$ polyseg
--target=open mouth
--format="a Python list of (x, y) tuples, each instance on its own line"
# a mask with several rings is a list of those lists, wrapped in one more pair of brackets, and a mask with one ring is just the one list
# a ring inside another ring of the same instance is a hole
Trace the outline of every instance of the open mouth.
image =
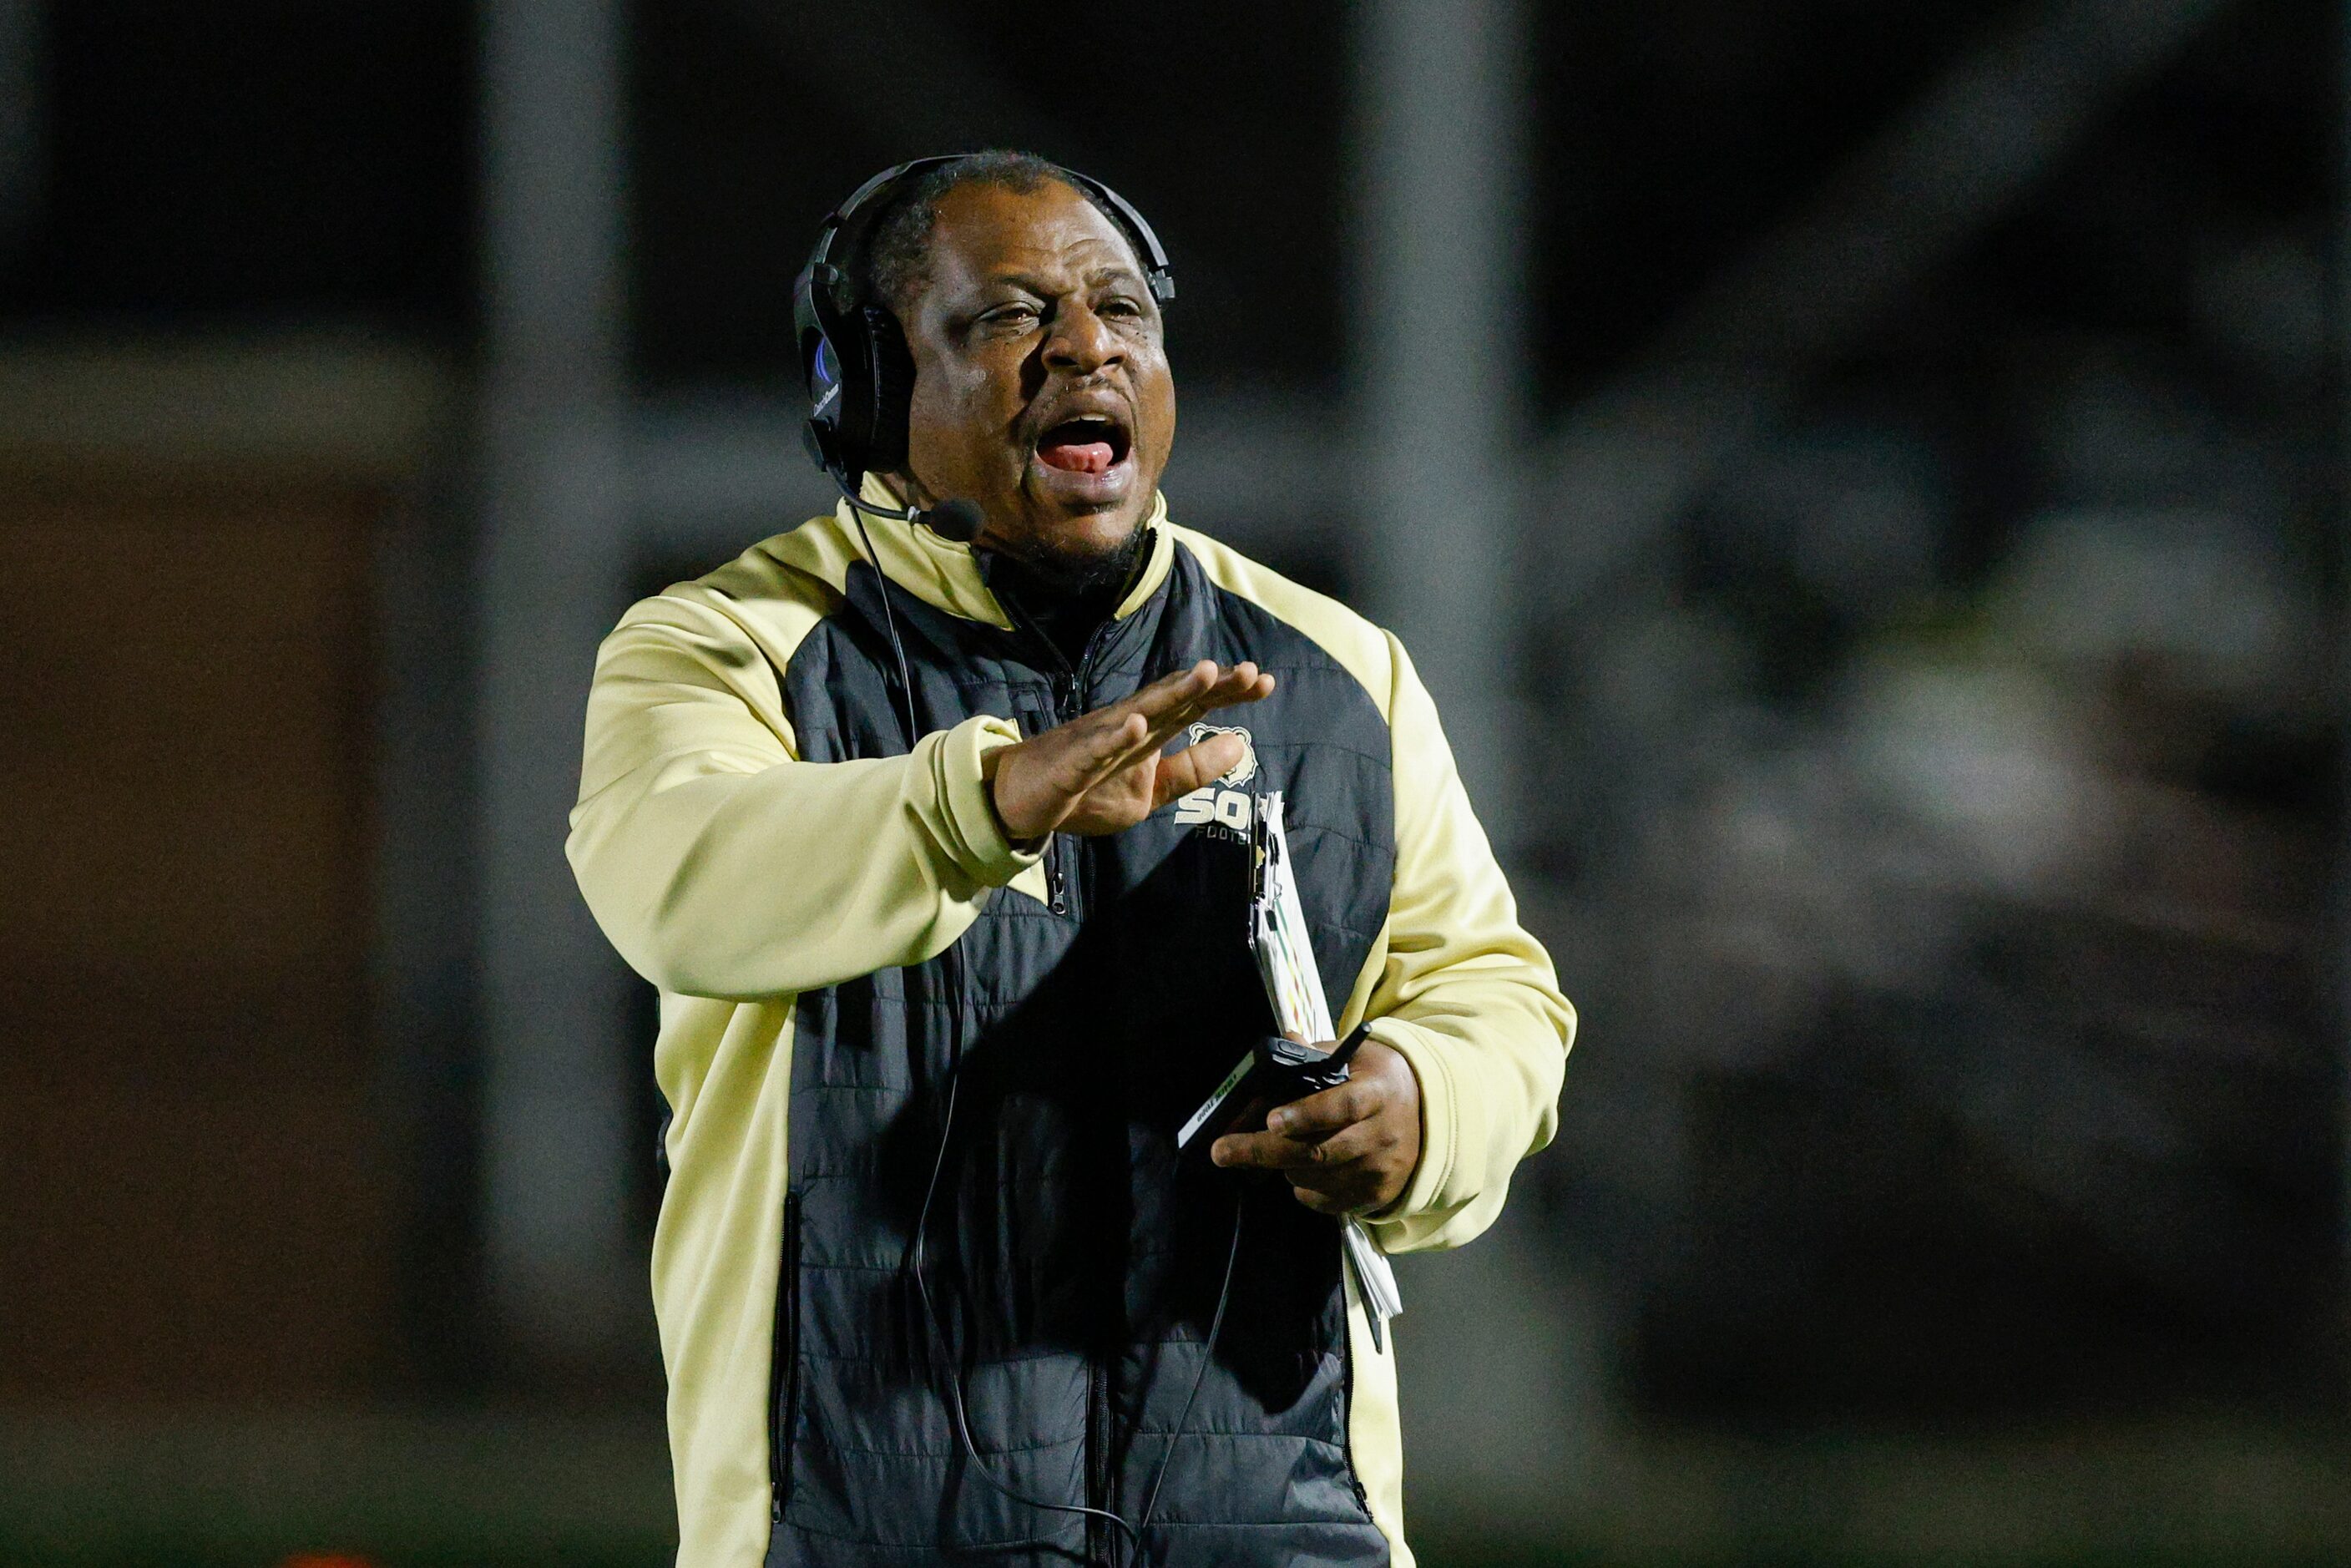
[(1131, 443), (1127, 430), (1114, 419), (1091, 415), (1066, 420), (1047, 430), (1038, 442), (1036, 451), (1040, 461), (1048, 466), (1065, 472), (1102, 475), (1127, 457)]

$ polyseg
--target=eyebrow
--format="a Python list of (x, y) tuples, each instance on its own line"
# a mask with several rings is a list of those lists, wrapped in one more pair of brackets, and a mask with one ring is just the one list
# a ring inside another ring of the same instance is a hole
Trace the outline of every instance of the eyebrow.
[[(982, 280), (984, 287), (1013, 286), (1040, 298), (1051, 298), (1057, 291), (1035, 275), (1022, 272), (1006, 272), (992, 275)], [(1111, 262), (1089, 270), (1081, 280), (1087, 287), (1098, 287), (1106, 282), (1123, 280), (1142, 283), (1142, 275), (1134, 267), (1125, 262)]]

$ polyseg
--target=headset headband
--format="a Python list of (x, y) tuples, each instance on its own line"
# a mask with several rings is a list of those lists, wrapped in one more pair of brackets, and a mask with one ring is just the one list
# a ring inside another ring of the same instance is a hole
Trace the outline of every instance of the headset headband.
[[(863, 303), (869, 283), (852, 264), (861, 257), (867, 232), (900, 184), (937, 168), (966, 161), (979, 154), (931, 155), (904, 162), (869, 178), (824, 220), (808, 267), (810, 271), (829, 267), (836, 308), (852, 309)], [(1154, 298), (1164, 307), (1173, 300), (1176, 291), (1171, 265), (1153, 229), (1138, 210), (1105, 183), (1057, 164), (1050, 164), (1053, 173), (1105, 204), (1136, 246)], [(844, 283), (854, 291), (854, 298), (840, 298)]]

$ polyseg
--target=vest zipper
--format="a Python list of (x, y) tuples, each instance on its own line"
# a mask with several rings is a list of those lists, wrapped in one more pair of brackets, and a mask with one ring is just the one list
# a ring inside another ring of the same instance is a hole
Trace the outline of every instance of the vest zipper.
[[(1014, 614), (1060, 672), (1052, 677), (1052, 723), (1059, 726), (1084, 714), (1093, 660), (1113, 622), (1107, 622), (1092, 633), (1074, 670), (1058, 647), (1015, 609)], [(1082, 867), (1081, 847), (1072, 835), (1055, 833), (1050, 836), (1044, 857), (1049, 908), (1057, 917), (1078, 918), (1082, 913), (1072, 862)]]
[[(1106, 1511), (1110, 1509), (1108, 1466), (1108, 1413), (1104, 1373), (1098, 1354), (1089, 1354), (1086, 1436), (1087, 1506)], [(1106, 1538), (1102, 1520), (1091, 1515), (1086, 1518), (1088, 1563), (1108, 1563), (1108, 1549), (1114, 1544)]]
[[(1067, 916), (1070, 912), (1068, 880), (1064, 866), (1064, 834), (1048, 833), (1040, 861), (1047, 889), (1045, 903), (1056, 916)], [(1019, 724), (1024, 739), (1031, 738), (1062, 722), (1061, 706), (1062, 676), (1054, 679), (1053, 695), (1050, 704), (1040, 705), (1031, 698), (1018, 703)]]
[[(1071, 864), (1081, 851), (1075, 835), (1054, 833), (1048, 851), (1050, 906), (1055, 915), (1076, 918), (1078, 903)], [(1082, 714), (1082, 676), (1065, 669), (1063, 674), (1056, 676), (1053, 685), (1055, 723), (1066, 723)]]
[(785, 1197), (771, 1356), (768, 1428), (773, 1525), (781, 1527), (788, 1499), (789, 1478), (788, 1445), (794, 1420), (798, 1385), (799, 1300), (798, 1282), (800, 1225), (799, 1195), (788, 1190)]
[(1049, 906), (1056, 916), (1067, 916), (1070, 912), (1070, 904), (1062, 865), (1063, 847), (1067, 836), (1057, 832), (1050, 835), (1044, 857), (1044, 862), (1049, 893)]
[[(1074, 919), (1082, 918), (1081, 880), (1084, 862), (1082, 846), (1074, 834), (1053, 834), (1046, 852), (1049, 904), (1054, 915)], [(1108, 628), (1108, 622), (1091, 635), (1078, 666), (1072, 671), (1061, 658), (1057, 648), (1050, 650), (1063, 669), (1053, 680), (1054, 719), (1057, 725), (1077, 718), (1085, 712), (1093, 660)]]
[[(1099, 1510), (1111, 1510), (1109, 1405), (1106, 1373), (1099, 1352), (1089, 1354), (1086, 1433), (1087, 1505)], [(1058, 721), (1065, 723), (1087, 712), (1094, 660), (1115, 621), (1114, 617), (1092, 631), (1074, 671), (1067, 667), (1053, 684)], [(1064, 880), (1054, 911), (1082, 920), (1088, 862), (1083, 844), (1073, 835), (1056, 835), (1068, 842), (1074, 874)], [(1118, 1543), (1109, 1539), (1101, 1519), (1090, 1515), (1086, 1520), (1088, 1562), (1109, 1563)]]

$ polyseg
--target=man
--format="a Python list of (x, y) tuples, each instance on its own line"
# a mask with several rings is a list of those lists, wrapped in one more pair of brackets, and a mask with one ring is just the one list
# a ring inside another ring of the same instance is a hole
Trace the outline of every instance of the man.
[[(1388, 1252), (1456, 1246), (1492, 1221), (1515, 1162), (1549, 1141), (1572, 1017), (1471, 817), (1428, 698), (1392, 637), (1168, 518), (1157, 491), (1176, 418), (1144, 226), (1101, 186), (1020, 154), (939, 161), (859, 193), (856, 244), (831, 226), (812, 270), (831, 325), (817, 363), (820, 448), (839, 439), (841, 363), (906, 355), (912, 382), (883, 373), (861, 518), (850, 504), (631, 610), (600, 654), (569, 852), (586, 898), (619, 951), (663, 993), (655, 1071), (673, 1114), (653, 1277), (667, 1364), (683, 1563), (1411, 1563), (1403, 1537), (1395, 1371), (1343, 1269), (1338, 1214), (1359, 1215)], [(1371, 1020), (1350, 1080), (1179, 1158), (1174, 1134), (1269, 1021), (1246, 936), (1249, 820), (1278, 789), (1327, 999), (1342, 1034)], [(975, 539), (948, 538), (947, 502), (977, 509)]]

